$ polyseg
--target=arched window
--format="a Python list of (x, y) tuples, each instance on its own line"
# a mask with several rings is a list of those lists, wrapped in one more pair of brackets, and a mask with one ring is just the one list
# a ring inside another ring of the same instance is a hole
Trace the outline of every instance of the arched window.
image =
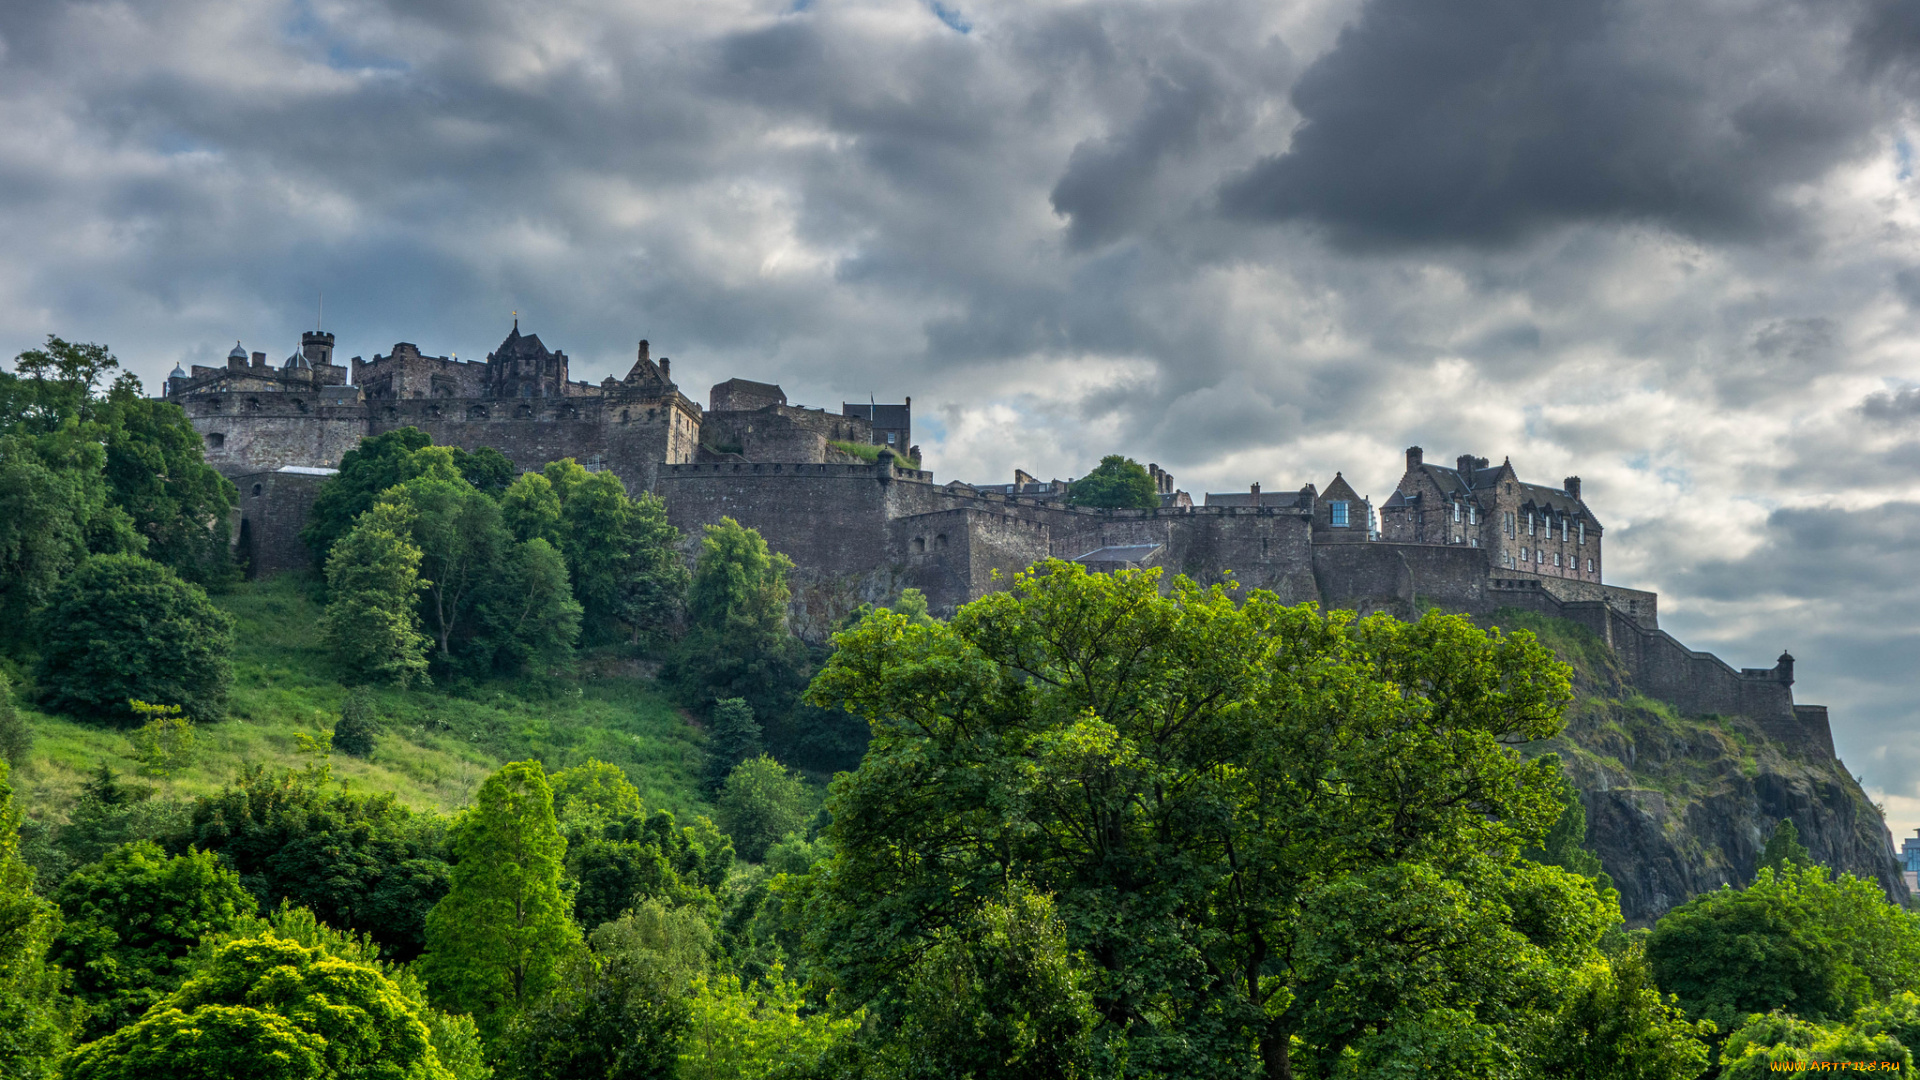
[(917, 554), (923, 553), (926, 549), (925, 537), (915, 537), (913, 540), (913, 551)]
[(261, 496), (263, 489), (263, 485), (259, 483), (252, 484), (251, 494), (255, 497)]

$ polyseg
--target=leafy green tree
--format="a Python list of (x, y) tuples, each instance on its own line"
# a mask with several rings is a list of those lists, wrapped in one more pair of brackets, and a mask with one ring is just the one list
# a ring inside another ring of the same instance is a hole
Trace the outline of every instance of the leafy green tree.
[(276, 1077), (336, 1080), (441, 1080), (445, 1077), (420, 1008), (376, 968), (331, 957), (324, 950), (269, 936), (221, 945), (202, 970), (131, 1025), (78, 1050), (66, 1068), (69, 1080), (146, 1080), (154, 1076), (195, 1077)]
[(551, 480), (543, 473), (522, 473), (500, 497), (503, 521), (516, 540), (523, 542), (542, 538), (558, 548), (564, 545), (561, 497)]
[(363, 758), (370, 756), (381, 728), (372, 694), (363, 687), (349, 692), (343, 702), (341, 716), (333, 729), (332, 747), (351, 756)]
[(903, 1079), (969, 1076), (979, 1080), (1033, 1080), (1087, 1077), (1107, 1072), (1096, 1063), (1092, 1033), (1098, 1021), (1084, 964), (1069, 952), (1064, 928), (1050, 898), (1015, 884), (961, 925), (944, 930), (908, 976), (901, 1026), (888, 1051), (893, 1074)]
[(705, 974), (710, 931), (696, 910), (668, 911), (655, 902), (594, 932), (592, 953), (577, 960), (569, 976), (553, 994), (517, 1019), (509, 1029), (499, 1055), (501, 1080), (540, 1080), (558, 1076), (613, 1080), (641, 1080), (674, 1076), (679, 1042), (689, 1017), (687, 985)]
[(4, 672), (0, 672), (0, 760), (17, 768), (25, 763), (31, 754), (33, 742), (33, 731), (24, 718), (20, 715), (13, 698), (12, 685)]
[[(544, 476), (559, 506), (559, 521), (546, 526), (535, 502), (527, 502), (522, 526), (530, 530), (543, 526), (556, 532), (572, 576), (573, 590), (583, 607), (589, 642), (663, 640), (678, 618), (688, 584), (688, 573), (679, 551), (681, 533), (667, 521), (664, 502), (651, 494), (629, 499), (619, 478), (611, 472), (589, 472), (570, 458), (547, 465)], [(540, 490), (532, 487), (527, 498), (537, 498)]]
[(517, 762), (505, 766), (488, 778), (454, 832), (452, 848), (456, 858), (450, 891), (429, 913), (426, 930), (428, 952), (421, 962), (429, 985), (445, 1008), (473, 1015), (489, 1042), (499, 1039), (513, 1015), (544, 999), (581, 950), (581, 933), (571, 918), (563, 885), (566, 844), (554, 818), (552, 792), (539, 762)]
[(236, 870), (262, 909), (270, 910), (289, 902), (308, 909), (331, 926), (369, 934), (387, 958), (409, 962), (425, 948), (427, 914), (448, 893), (452, 872), (447, 860), (445, 821), (437, 815), (408, 810), (391, 792), (372, 794), (344, 790), (314, 771), (270, 771), (257, 767), (220, 792), (195, 800), (182, 842), (215, 853)]
[(51, 434), (35, 437), (19, 434), (0, 436), (0, 633), (12, 639), (30, 635), (34, 615), (52, 595), (58, 583), (93, 551), (136, 552), (145, 547), (130, 518), (109, 503), (104, 474), (105, 450), (91, 432), (71, 423)]
[(1106, 455), (1095, 468), (1069, 486), (1068, 501), (1070, 505), (1104, 508), (1134, 509), (1150, 509), (1160, 507), (1160, 498), (1151, 477), (1145, 468), (1131, 459), (1120, 455)]
[(135, 701), (128, 702), (136, 715), (145, 718), (141, 726), (131, 735), (135, 758), (142, 763), (141, 771), (146, 775), (168, 778), (190, 766), (194, 760), (196, 740), (192, 722), (181, 714), (183, 710), (180, 706)]
[(1589, 962), (1551, 1020), (1542, 1026), (1536, 1055), (1531, 1063), (1535, 1074), (1577, 1080), (1691, 1080), (1707, 1071), (1710, 1057), (1705, 1039), (1717, 1033), (1711, 1021), (1690, 1021), (1671, 995), (1663, 995), (1655, 984), (1643, 948), (1635, 942), (1613, 956)]
[(426, 679), (428, 639), (422, 631), (417, 598), (427, 586), (420, 579), (421, 550), (411, 542), (411, 518), (404, 506), (384, 502), (363, 514), (350, 532), (334, 546), (336, 557), (329, 560), (326, 569), (330, 599), (321, 622), (322, 632), (341, 665), (356, 675), (405, 687), (412, 682)]
[(101, 861), (74, 871), (61, 886), (57, 899), (66, 921), (54, 944), (52, 958), (73, 973), (77, 994), (92, 1007), (87, 1030), (95, 1038), (124, 1026), (181, 985), (189, 969), (189, 952), (206, 936), (232, 929), (253, 915), (256, 901), (213, 853), (195, 852), (170, 858), (152, 841), (138, 841), (109, 851)]
[(711, 713), (707, 761), (707, 783), (710, 790), (717, 791), (739, 764), (763, 753), (762, 731), (754, 717), (751, 705), (741, 698), (728, 698), (716, 702)]
[(504, 548), (510, 542), (501, 523), (498, 505), (463, 481), (424, 476), (404, 484), (389, 497), (411, 517), (411, 539), (422, 553), (421, 569), (425, 580), (424, 612), (427, 628), (435, 637), (440, 659), (451, 661), (454, 634), (468, 630), (476, 600), (501, 562)]
[(134, 555), (103, 555), (90, 558), (57, 586), (40, 621), (41, 651), (36, 676), (46, 704), (53, 709), (126, 723), (132, 719), (127, 702), (135, 699), (181, 705), (190, 719), (204, 722), (221, 718), (232, 677), (230, 654), (233, 619), (210, 602), (203, 590), (156, 563)]
[(1899, 1076), (1911, 1076), (1913, 1061), (1909, 1049), (1893, 1035), (1847, 1024), (1820, 1024), (1777, 1012), (1750, 1016), (1727, 1040), (1721, 1052), (1721, 1076), (1725, 1080), (1753, 1080), (1780, 1072), (1837, 1071), (1841, 1063), (1891, 1064)]
[(762, 862), (769, 847), (790, 833), (803, 828), (813, 809), (813, 799), (800, 778), (769, 756), (762, 755), (744, 761), (730, 772), (716, 799), (719, 825), (732, 837), (740, 855), (752, 862)]
[(747, 701), (764, 724), (787, 713), (803, 684), (805, 653), (786, 625), (791, 560), (770, 551), (760, 534), (724, 517), (720, 524), (707, 526), (687, 601), (687, 632), (662, 675), (689, 701), (702, 704), (713, 699), (739, 698)]
[(474, 487), (491, 497), (499, 498), (515, 480), (518, 473), (513, 463), (494, 447), (482, 447), (470, 452), (453, 447), (453, 462), (461, 477)]
[(8, 767), (0, 762), (0, 1075), (28, 1080), (53, 1077), (55, 1064), (78, 1030), (81, 1014), (65, 992), (70, 976), (49, 959), (50, 948), (62, 922), (58, 908), (34, 893), (32, 871), (19, 856), (20, 812), (14, 802)]
[(681, 828), (671, 813), (663, 811), (648, 815), (636, 791), (619, 768), (596, 760), (553, 775), (556, 819), (567, 842), (567, 871), (574, 884), (574, 920), (583, 928), (597, 928), (650, 899), (677, 905), (711, 903), (712, 893), (731, 865), (733, 848), (704, 835), (702, 828)]
[(81, 789), (78, 799), (69, 811), (67, 822), (52, 831), (50, 856), (57, 861), (41, 867), (39, 881), (43, 893), (53, 896), (71, 868), (97, 862), (111, 849), (142, 839), (166, 844), (185, 834), (189, 815), (188, 805), (176, 799), (157, 797), (151, 785), (124, 784), (103, 762)]
[(430, 436), (416, 428), (407, 427), (365, 439), (344, 454), (338, 472), (323, 484), (300, 536), (313, 553), (315, 565), (324, 568), (335, 543), (349, 532), (360, 515), (371, 508), (386, 491), (420, 474), (413, 453), (431, 445)]
[(109, 373), (119, 369), (119, 362), (106, 345), (71, 342), (49, 334), (45, 348), (25, 351), (16, 357), (16, 370), (28, 385), (9, 387), (3, 398), (8, 406), (0, 421), (40, 434), (55, 430), (70, 420), (90, 421), (95, 419), (95, 390)]
[[(1561, 813), (1539, 846), (1528, 849), (1523, 855), (1538, 862), (1561, 867), (1579, 875), (1599, 881), (1607, 888), (1611, 888), (1611, 880), (1604, 872), (1599, 858), (1584, 847), (1587, 833), (1587, 819), (1578, 787), (1563, 772), (1559, 777), (1557, 794), (1562, 807)], [(1557, 754), (1548, 756), (1557, 765), (1559, 761)]]
[(813, 1073), (839, 1045), (851, 1039), (865, 1018), (862, 1012), (840, 1017), (831, 1010), (809, 1010), (801, 984), (787, 977), (777, 964), (766, 979), (749, 985), (734, 975), (719, 974), (698, 981), (691, 999), (691, 1019), (680, 1049), (677, 1076), (683, 1080), (749, 1080), (753, 1078)]
[(1842, 1021), (1859, 1007), (1920, 984), (1920, 918), (1888, 903), (1876, 884), (1847, 875), (1833, 876), (1822, 867), (1789, 867), (1779, 872), (1765, 868), (1747, 889), (1724, 888), (1698, 897), (1664, 915), (1654, 928), (1646, 947), (1659, 986), (1677, 996), (1690, 1015), (1711, 1019), (1726, 1031), (1751, 1014), (1783, 1011), (1815, 1023)]
[(1414, 1046), (1434, 1057), (1520, 1053), (1530, 1042), (1527, 1018), (1547, 1010), (1617, 916), (1589, 879), (1520, 859), (1562, 814), (1555, 764), (1523, 761), (1509, 746), (1557, 733), (1570, 692), (1567, 669), (1528, 633), (1499, 634), (1435, 612), (1414, 623), (1292, 606), (1261, 590), (1243, 600), (1178, 579), (1163, 596), (1158, 571), (1095, 575), (1053, 560), (931, 627), (879, 611), (845, 634), (809, 694), (818, 706), (849, 709), (872, 723), (875, 738), (860, 769), (834, 783), (829, 858), (789, 891), (806, 912), (814, 973), (889, 1020), (892, 987), (937, 938), (1018, 878), (1053, 896), (1072, 952), (1087, 955), (1099, 1045), (1125, 1044), (1129, 1075), (1195, 1075), (1199, 1067), (1277, 1077), (1379, 1067)]
[(137, 381), (129, 376), (115, 384), (104, 405), (105, 447), (104, 473), (111, 502), (130, 517), (134, 530), (147, 541), (146, 556), (169, 567), (185, 579), (208, 587), (228, 583), (237, 573), (230, 554), (229, 514), (239, 500), (236, 487), (205, 462), (203, 440), (177, 403), (147, 399)]
[(542, 538), (522, 543), (509, 543), (497, 573), (483, 587), (476, 605), (478, 630), (472, 652), (487, 651), (490, 669), (504, 673), (551, 670), (569, 665), (573, 648), (581, 633), (582, 607), (573, 598), (564, 557)]
[(1789, 819), (1782, 819), (1771, 834), (1759, 860), (1759, 867), (1772, 869), (1777, 875), (1791, 868), (1806, 868), (1814, 865), (1809, 851), (1799, 841), (1797, 829)]

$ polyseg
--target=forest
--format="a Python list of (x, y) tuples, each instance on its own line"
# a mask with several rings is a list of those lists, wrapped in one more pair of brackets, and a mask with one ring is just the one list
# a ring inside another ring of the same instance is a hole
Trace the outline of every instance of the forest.
[[(854, 613), (823, 646), (788, 632), (789, 562), (734, 521), (682, 537), (658, 500), (568, 459), (522, 474), (498, 452), (437, 446), (411, 428), (364, 441), (326, 483), (304, 534), (317, 572), (249, 582), (227, 539), (235, 489), (206, 463), (184, 413), (146, 394), (104, 347), (50, 338), (0, 378), (0, 1076), (83, 1079), (949, 1078), (1750, 1077), (1783, 1070), (1857, 1068), (1911, 1076), (1920, 1035), (1920, 923), (1872, 884), (1814, 863), (1790, 820), (1774, 824), (1756, 875), (1678, 904), (1651, 926), (1627, 927), (1611, 879), (1587, 847), (1583, 804), (1555, 754), (1522, 752), (1561, 733), (1577, 697), (1570, 667), (1538, 636), (1433, 611), (1413, 622), (1284, 603), (1270, 593), (1048, 561), (942, 620), (914, 593)], [(1111, 457), (1100, 468), (1125, 497), (1140, 466)]]

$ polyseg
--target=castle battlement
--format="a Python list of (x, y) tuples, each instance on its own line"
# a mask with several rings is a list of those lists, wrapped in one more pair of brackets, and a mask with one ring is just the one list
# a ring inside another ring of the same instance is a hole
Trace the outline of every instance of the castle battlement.
[[(644, 340), (629, 374), (594, 385), (568, 379), (569, 358), (516, 325), (484, 363), (429, 356), (408, 342), (345, 368), (332, 364), (333, 335), (304, 334), (302, 349), (278, 369), (236, 346), (227, 367), (177, 372), (165, 389), (205, 439), (207, 460), (243, 486), (236, 537), (257, 573), (305, 565), (298, 531), (327, 471), (365, 437), (416, 426), (437, 444), (498, 450), (523, 471), (565, 458), (617, 474), (632, 491), (658, 494), (693, 549), (702, 527), (730, 517), (757, 531), (795, 563), (793, 621), (798, 632), (817, 641), (862, 603), (888, 604), (906, 587), (918, 588), (938, 614), (1006, 586), (1015, 574), (1048, 557), (1076, 561), (1095, 571), (1153, 567), (1203, 583), (1272, 590), (1286, 601), (1411, 617), (1431, 606), (1487, 617), (1507, 607), (1535, 611), (1585, 625), (1615, 650), (1641, 690), (1689, 712), (1750, 715), (1819, 752), (1832, 754), (1825, 709), (1792, 702), (1790, 656), (1771, 669), (1735, 669), (1710, 654), (1689, 650), (1658, 628), (1658, 596), (1602, 582), (1602, 524), (1582, 499), (1578, 476), (1556, 486), (1523, 481), (1512, 464), (1462, 454), (1452, 466), (1430, 465), (1415, 446), (1395, 492), (1377, 508), (1337, 473), (1324, 487), (1208, 493), (1200, 506), (1156, 465), (1149, 470), (1162, 505), (1145, 510), (1067, 506), (1068, 485), (1016, 471), (1012, 484), (936, 483), (911, 440), (911, 404), (844, 404), (839, 414), (792, 404), (778, 385), (734, 378), (712, 387), (704, 409), (673, 384), (669, 359), (654, 360)], [(880, 445), (879, 461), (866, 461), (847, 444)]]

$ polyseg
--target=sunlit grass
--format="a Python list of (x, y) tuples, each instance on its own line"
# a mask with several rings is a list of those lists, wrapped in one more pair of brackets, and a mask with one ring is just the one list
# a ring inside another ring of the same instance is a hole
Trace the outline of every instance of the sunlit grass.
[[(375, 692), (385, 729), (369, 759), (332, 755), (333, 776), (357, 790), (393, 791), (399, 800), (415, 808), (449, 811), (464, 806), (487, 775), (505, 761), (537, 758), (554, 770), (595, 758), (621, 766), (652, 808), (711, 813), (699, 790), (701, 738), (669, 700), (647, 680), (629, 677), (592, 677), (573, 680), (484, 683), (456, 695), (441, 687)], [(185, 798), (217, 790), (250, 767), (302, 768), (315, 763), (296, 737), (328, 731), (338, 718), (346, 689), (318, 634), (319, 609), (296, 577), (283, 576), (266, 583), (249, 583), (214, 599), (237, 619), (234, 656), (235, 675), (227, 721), (197, 726), (194, 764), (170, 779), (144, 779), (164, 795)], [(61, 814), (101, 763), (126, 777), (138, 769), (127, 731), (24, 710), (37, 735), (33, 753), (18, 779), (26, 807), (37, 818)]]

